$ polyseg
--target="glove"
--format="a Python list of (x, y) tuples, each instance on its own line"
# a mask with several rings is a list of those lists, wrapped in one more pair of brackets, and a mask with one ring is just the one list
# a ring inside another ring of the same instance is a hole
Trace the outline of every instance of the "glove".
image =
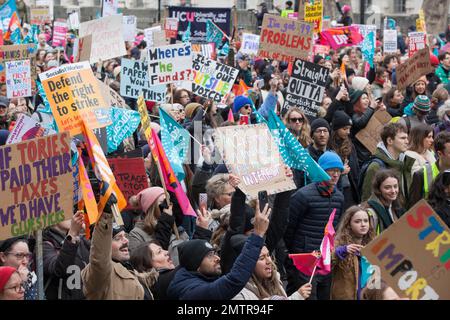
[(117, 199), (115, 195), (113, 194), (111, 194), (107, 202), (106, 203), (103, 211), (108, 213), (112, 213), (112, 206), (117, 203)]

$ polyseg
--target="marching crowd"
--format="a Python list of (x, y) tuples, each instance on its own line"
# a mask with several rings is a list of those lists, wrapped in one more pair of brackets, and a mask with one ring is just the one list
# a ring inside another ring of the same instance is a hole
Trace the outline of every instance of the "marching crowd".
[[(268, 204), (261, 208), (258, 201), (248, 201), (239, 186), (241, 178), (229, 172), (223, 163), (216, 163), (217, 153), (213, 138), (205, 136), (199, 155), (192, 152), (190, 161), (183, 166), (186, 178), (180, 182), (197, 214), (196, 220), (184, 216), (173, 192), (165, 193), (145, 137), (140, 128), (117, 151), (142, 150), (150, 187), (127, 200), (134, 209), (121, 212), (125, 225), (116, 225), (111, 209), (117, 199), (112, 195), (87, 239), (83, 213), (75, 207), (72, 219), (43, 229), (43, 260), (45, 300), (101, 299), (164, 300), (243, 300), (286, 299), (293, 300), (316, 299), (385, 300), (407, 298), (398, 296), (384, 281), (378, 289), (362, 286), (361, 249), (396, 221), (421, 199), (426, 199), (443, 221), (450, 227), (450, 52), (442, 51), (430, 58), (435, 71), (419, 78), (404, 91), (396, 88), (396, 68), (408, 54), (384, 55), (380, 47), (376, 48), (375, 65), (366, 74), (360, 48), (346, 47), (313, 57), (314, 63), (329, 68), (330, 74), (318, 117), (307, 116), (299, 106), (293, 105), (282, 115), (289, 75), (287, 63), (249, 56), (240, 52), (240, 38), (231, 41), (228, 55), (217, 58), (239, 70), (236, 84), (241, 80), (249, 87), (248, 94), (230, 96), (227, 105), (221, 107), (182, 88), (172, 87), (168, 92), (168, 103), (162, 104), (147, 101), (146, 105), (154, 130), (159, 131), (158, 108), (162, 108), (192, 134), (195, 126), (202, 128), (202, 132), (220, 127), (242, 125), (241, 116), (249, 116), (249, 123), (257, 123), (253, 105), (263, 117), (272, 109), (309, 154), (330, 177), (330, 181), (312, 182), (307, 172), (286, 167), (286, 174), (294, 179), (296, 189), (269, 196)], [(0, 300), (37, 300), (36, 239), (32, 235), (0, 240)], [(5, 144), (19, 114), (28, 114), (39, 122), (53, 122), (51, 115), (39, 112), (44, 100), (37, 91), (32, 98), (6, 98), (6, 84), (0, 84), (0, 146)], [(296, 269), (288, 254), (318, 251), (332, 209), (336, 209), (333, 225), (336, 230), (331, 273), (309, 276)], [(36, 59), (37, 74), (70, 62), (74, 34), (67, 34), (66, 55), (60, 55), (48, 44), (51, 28), (40, 33)], [(386, 111), (394, 118), (381, 129), (379, 142), (373, 155), (356, 137), (378, 110)], [(97, 77), (119, 93), (121, 67), (119, 58), (103, 62), (101, 70), (93, 68)], [(145, 41), (138, 35), (138, 41), (126, 43), (127, 58), (139, 60), (147, 48)], [(137, 110), (136, 99), (124, 98), (130, 109)], [(207, 193), (207, 207), (201, 206), (198, 200), (201, 193)], [(450, 40), (450, 29), (440, 36), (444, 43)], [(349, 12), (346, 5), (343, 17)], [(95, 180), (91, 169), (88, 174)]]

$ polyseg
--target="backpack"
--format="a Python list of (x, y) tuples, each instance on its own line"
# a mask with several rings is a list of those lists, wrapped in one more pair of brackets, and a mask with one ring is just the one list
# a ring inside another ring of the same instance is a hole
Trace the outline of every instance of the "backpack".
[(380, 165), (381, 168), (385, 168), (387, 167), (385, 162), (379, 158), (374, 156), (372, 156), (367, 160), (365, 161), (361, 167), (359, 179), (358, 184), (358, 191), (359, 189), (362, 193), (363, 187), (364, 179), (369, 166), (370, 166), (370, 164), (374, 162)]

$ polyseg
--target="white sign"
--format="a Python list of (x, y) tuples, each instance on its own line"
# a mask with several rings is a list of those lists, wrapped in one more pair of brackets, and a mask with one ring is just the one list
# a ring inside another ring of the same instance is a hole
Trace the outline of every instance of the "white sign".
[(30, 60), (15, 60), (11, 61), (5, 61), (6, 76), (7, 94), (7, 98), (25, 97), (32, 96), (31, 85), (31, 75)]
[(242, 42), (240, 50), (241, 53), (252, 55), (257, 55), (259, 44), (260, 37), (261, 36), (252, 34), (244, 33), (242, 38)]
[(154, 46), (154, 42), (153, 33), (156, 31), (162, 31), (161, 26), (155, 26), (157, 27), (153, 27), (145, 29), (144, 30), (144, 34), (145, 40), (147, 44), (147, 47), (152, 47)]
[(384, 41), (383, 43), (384, 53), (397, 53), (397, 31), (395, 30), (384, 30)]
[(36, 0), (36, 7), (46, 7), (48, 6), (50, 10), (50, 15), (53, 21), (54, 17), (54, 0)]
[(125, 41), (133, 41), (135, 40), (137, 24), (137, 20), (136, 16), (123, 16), (123, 36)]
[(106, 17), (118, 14), (118, 12), (119, 2), (116, 0), (103, 0), (102, 13), (102, 17)]
[(68, 23), (70, 27), (70, 29), (74, 30), (78, 30), (80, 25), (79, 17), (79, 13), (80, 12), (76, 11), (69, 14)]

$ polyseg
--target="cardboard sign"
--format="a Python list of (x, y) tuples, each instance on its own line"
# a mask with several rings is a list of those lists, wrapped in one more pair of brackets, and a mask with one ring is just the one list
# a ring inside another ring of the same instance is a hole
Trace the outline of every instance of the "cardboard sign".
[(5, 62), (6, 72), (7, 98), (23, 97), (27, 97), (32, 96), (31, 85), (31, 75), (30, 60), (18, 60), (14, 61), (9, 61)]
[(388, 54), (389, 53), (397, 53), (397, 30), (384, 30), (384, 36), (383, 45), (384, 53)]
[(102, 82), (102, 81), (98, 80), (98, 84), (102, 93), (102, 94), (105, 99), (108, 106), (112, 107), (116, 107), (129, 109), (129, 107), (126, 103), (122, 96), (109, 86)]
[(53, 48), (54, 47), (65, 47), (66, 43), (66, 35), (68, 31), (68, 26), (66, 21), (64, 20), (58, 20), (54, 22), (53, 40), (52, 43)]
[[(127, 202), (131, 196), (136, 195), (141, 191), (149, 187), (146, 173), (144, 164), (144, 160), (141, 156), (140, 158), (108, 158), (108, 162), (111, 169), (115, 177), (117, 184), (119, 188), (122, 192)], [(128, 204), (125, 210), (133, 208)]]
[(35, 63), (36, 57), (35, 44), (25, 44), (21, 45), (8, 45), (0, 46), (0, 83), (6, 83), (5, 62), (7, 61), (18, 60), (22, 60), (29, 59), (31, 63), (30, 62), (31, 70), (31, 74), (32, 78), (36, 78), (36, 68), (35, 70), (36, 61)]
[(150, 86), (148, 78), (148, 65), (146, 62), (122, 58), (121, 67), (121, 73), (120, 94), (125, 97), (136, 98), (143, 94), (145, 101), (154, 101), (162, 103), (166, 101), (166, 97), (167, 85), (156, 85)]
[(241, 52), (245, 54), (253, 55), (257, 55), (259, 46), (260, 38), (260, 37), (261, 36), (252, 34), (244, 33), (242, 36), (242, 41), (240, 51)]
[(41, 25), (46, 24), (50, 24), (52, 21), (51, 9), (47, 6), (40, 6), (38, 7), (34, 6), (30, 8), (30, 16), (31, 16), (30, 20), (30, 24)]
[(10, 133), (6, 142), (6, 144), (11, 144), (39, 137), (45, 136), (56, 133), (55, 131), (41, 126), (41, 124), (32, 118), (24, 114), (19, 114), (13, 129)]
[(377, 149), (377, 145), (381, 140), (380, 134), (384, 126), (389, 123), (392, 118), (388, 112), (384, 111), (376, 111), (370, 119), (366, 127), (362, 129), (356, 134), (356, 138), (374, 155)]
[(209, 59), (216, 60), (217, 56), (216, 52), (216, 48), (215, 43), (209, 43), (207, 44), (192, 44), (192, 50), (193, 52), (201, 55)]
[(184, 43), (167, 46), (148, 48), (148, 78), (151, 86), (159, 84), (166, 84), (181, 81), (192, 81), (193, 74), (192, 71), (192, 49), (190, 43)]
[(409, 41), (409, 45), (408, 56), (411, 57), (418, 51), (425, 48), (426, 44), (426, 37), (425, 33), (421, 32), (410, 32), (409, 34), (408, 32)]
[(319, 1), (315, 1), (311, 4), (312, 3), (306, 3), (305, 8), (304, 21), (312, 23), (314, 28), (314, 33), (318, 34), (322, 31), (322, 27), (323, 7), (323, 1), (321, 0), (317, 0)]
[(175, 39), (177, 38), (178, 28), (178, 23), (179, 25), (178, 19), (174, 18), (166, 18), (164, 21), (164, 26), (165, 34), (167, 38), (171, 38)]
[(43, 87), (49, 102), (58, 127), (59, 131), (69, 131), (72, 136), (82, 133), (82, 124), (83, 118), (93, 129), (105, 127), (111, 123), (108, 107), (102, 95), (98, 85), (98, 81), (95, 77), (88, 62), (81, 62), (64, 66), (39, 74)]
[(273, 15), (265, 14), (262, 25), (258, 55), (260, 57), (283, 61), (292, 62), (297, 58), (307, 60), (312, 50), (313, 42), (313, 29), (312, 24), (306, 22), (293, 20)]
[(289, 190), (295, 189), (295, 185), (292, 179), (285, 176), (284, 165), (275, 142), (272, 137), (266, 124), (259, 124), (255, 125), (247, 125), (216, 128), (216, 145), (230, 173), (237, 175), (242, 180), (238, 187), (251, 199), (256, 199), (259, 191), (266, 190), (269, 195)]
[(291, 106), (296, 106), (303, 110), (305, 114), (312, 117), (316, 117), (322, 102), (325, 91), (325, 87), (329, 74), (329, 69), (313, 63), (301, 60), (296, 60), (293, 67), (293, 71), (287, 87), (287, 93), (283, 107), (282, 114), (285, 114)]
[(74, 62), (89, 61), (91, 56), (92, 40), (92, 35), (89, 35), (84, 37), (75, 39), (74, 46), (73, 54), (74, 56)]
[(397, 87), (400, 91), (404, 89), (422, 76), (435, 71), (431, 65), (430, 60), (430, 53), (428, 47), (426, 47), (423, 49), (418, 51), (410, 58), (404, 63), (397, 66), (396, 70), (397, 82)]
[(0, 241), (15, 236), (27, 235), (37, 230), (45, 228), (71, 218), (73, 214), (73, 189), (70, 147), (70, 137), (68, 131), (58, 134), (26, 141), (17, 144), (7, 145), (0, 147), (0, 167), (1, 171), (0, 184)]
[(192, 92), (197, 95), (210, 99), (217, 103), (221, 102), (224, 103), (226, 96), (231, 90), (239, 72), (238, 70), (227, 65), (219, 63), (197, 54), (195, 54), (193, 60), (194, 79), (192, 85)]
[(92, 34), (92, 38), (90, 62), (95, 63), (126, 55), (125, 43), (123, 37), (122, 15), (115, 15), (81, 23), (80, 25), (79, 36), (84, 37)]
[(178, 28), (178, 36), (177, 40), (181, 41), (183, 35), (187, 29), (190, 22), (191, 24), (191, 34), (190, 41), (193, 43), (202, 43), (206, 42), (206, 28), (207, 20), (209, 19), (223, 31), (225, 32), (227, 36), (230, 36), (231, 22), (231, 8), (213, 8), (191, 7), (175, 7), (169, 6), (169, 13), (168, 17), (177, 19), (179, 21)]
[(425, 200), (421, 200), (397, 221), (362, 249), (361, 253), (368, 259), (371, 264), (380, 268), (382, 279), (402, 297), (406, 297), (412, 300), (450, 300), (450, 294), (449, 286), (450, 280), (450, 230)]
[(123, 37), (125, 41), (133, 41), (135, 40), (137, 24), (137, 17), (135, 16), (123, 16)]

